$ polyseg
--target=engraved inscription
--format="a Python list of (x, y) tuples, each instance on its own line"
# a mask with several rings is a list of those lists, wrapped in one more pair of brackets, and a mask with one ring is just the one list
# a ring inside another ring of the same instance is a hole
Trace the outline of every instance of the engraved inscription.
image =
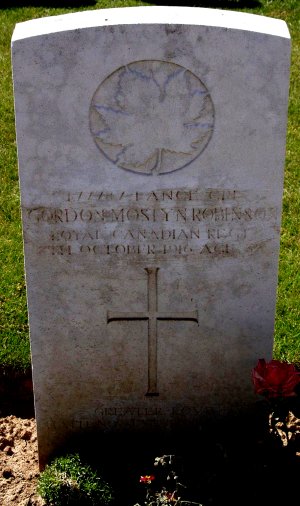
[(130, 193), (120, 190), (113, 192), (99, 191), (55, 192), (55, 204), (50, 207), (38, 206), (24, 209), (23, 215), (31, 225), (30, 242), (35, 237), (39, 254), (48, 254), (67, 257), (71, 255), (102, 257), (124, 256), (133, 260), (156, 257), (159, 262), (171, 256), (182, 257), (234, 257), (245, 254), (252, 255), (259, 249), (268, 248), (268, 242), (279, 234), (279, 211), (270, 200), (235, 189), (185, 188), (176, 188)]
[(159, 394), (157, 388), (157, 320), (185, 320), (198, 322), (198, 315), (197, 310), (186, 312), (158, 312), (157, 295), (157, 275), (159, 268), (155, 267), (156, 268), (145, 268), (148, 275), (148, 310), (144, 312), (116, 312), (108, 311), (107, 316), (107, 324), (113, 321), (130, 320), (148, 320), (148, 389), (146, 395), (149, 396), (158, 396)]
[(200, 418), (204, 416), (209, 416), (212, 420), (215, 413), (207, 406), (198, 407), (181, 403), (173, 403), (157, 406), (143, 405), (142, 403), (136, 404), (129, 404), (123, 405), (116, 402), (106, 403), (99, 405), (95, 410), (87, 412), (79, 412), (72, 418), (59, 420), (56, 418), (48, 417), (47, 422), (47, 429), (50, 431), (54, 429), (64, 430), (65, 429), (78, 432), (82, 431), (86, 432), (100, 429), (123, 428), (127, 426), (131, 429), (135, 427), (140, 428), (144, 428), (148, 427), (153, 429), (158, 424), (164, 423), (164, 427), (178, 427), (180, 423), (186, 423), (188, 418), (190, 428), (194, 422), (199, 427)]
[(206, 147), (213, 133), (214, 121), (214, 109), (211, 97), (206, 87), (198, 77), (184, 67), (170, 62), (151, 60), (133, 62), (116, 70), (99, 85), (92, 99), (90, 109), (90, 129), (95, 142), (100, 151), (118, 167), (143, 174), (165, 174), (183, 168), (197, 158)]
[(40, 207), (27, 210), (28, 218), (34, 222), (45, 222), (49, 224), (76, 223), (125, 223), (136, 222), (153, 223), (174, 222), (179, 223), (210, 222), (214, 223), (221, 222), (249, 222), (255, 220), (266, 221), (271, 220), (276, 217), (277, 211), (275, 207), (265, 208), (221, 207), (193, 207), (189, 208), (185, 207), (169, 208), (164, 207), (144, 208), (137, 207), (107, 208), (77, 208), (73, 207), (67, 208), (46, 208)]
[(203, 188), (195, 188), (191, 189), (185, 188), (179, 189), (164, 189), (146, 192), (137, 192), (129, 193), (124, 191), (114, 192), (92, 190), (90, 191), (67, 192), (59, 191), (53, 193), (54, 196), (59, 196), (61, 200), (74, 203), (98, 203), (108, 201), (112, 201), (140, 202), (153, 202), (160, 201), (164, 202), (191, 201), (201, 201), (210, 203), (215, 202), (233, 201), (236, 202), (245, 200), (247, 197), (247, 192), (235, 189)]

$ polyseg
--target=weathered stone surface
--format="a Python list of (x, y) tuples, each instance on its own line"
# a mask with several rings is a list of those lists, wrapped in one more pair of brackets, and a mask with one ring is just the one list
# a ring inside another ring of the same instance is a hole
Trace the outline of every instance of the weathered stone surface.
[(80, 431), (155, 430), (197, 426), (205, 419), (243, 410), (254, 402), (250, 373), (258, 358), (272, 356), (284, 164), (290, 47), (288, 29), (283, 21), (245, 14), (196, 8), (137, 8), (93, 11), (30, 21), (17, 25), (13, 37), (13, 71), (24, 240), (36, 413), (41, 464), (70, 433)]

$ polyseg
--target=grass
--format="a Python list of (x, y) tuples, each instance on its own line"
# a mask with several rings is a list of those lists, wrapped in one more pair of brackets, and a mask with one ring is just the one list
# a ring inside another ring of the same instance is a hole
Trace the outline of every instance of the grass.
[(39, 478), (38, 487), (38, 492), (47, 504), (52, 504), (56, 506), (77, 506), (83, 505), (90, 506), (109, 506), (113, 501), (113, 492), (110, 486), (88, 465), (82, 463), (78, 454), (71, 454), (57, 458), (50, 464), (49, 464)]
[[(23, 261), (22, 236), (20, 216), (19, 189), (17, 165), (10, 55), (10, 42), (15, 23), (29, 19), (91, 9), (147, 5), (158, 3), (173, 5), (177, 2), (142, 2), (130, 0), (82, 1), (18, 0), (0, 3), (0, 68), (1, 82), (0, 115), (1, 142), (0, 147), (0, 254), (1, 275), (0, 286), (0, 335), (2, 345), (0, 349), (0, 368), (5, 369), (27, 370), (30, 366), (30, 354)], [(212, 1), (206, 0), (202, 2), (191, 2), (190, 5), (233, 9), (286, 20), (292, 39), (292, 61), (285, 174), (278, 289), (275, 328), (274, 358), (300, 364), (300, 307), (299, 303), (300, 283), (300, 250), (299, 246), (300, 214), (299, 176), (300, 142), (299, 118), (300, 104), (299, 82), (300, 66), (300, 0), (250, 0)]]

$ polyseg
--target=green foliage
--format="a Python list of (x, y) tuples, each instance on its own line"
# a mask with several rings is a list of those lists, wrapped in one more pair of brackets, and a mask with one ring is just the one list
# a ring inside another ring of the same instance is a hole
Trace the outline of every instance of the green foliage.
[(30, 368), (30, 349), (28, 335), (28, 323), (26, 307), (26, 292), (25, 283), (21, 274), (20, 275), (21, 282), (13, 284), (0, 294), (0, 334), (1, 338), (0, 357), (0, 366), (1, 370), (10, 370), (25, 371)]
[(82, 463), (78, 454), (70, 455), (59, 457), (46, 467), (39, 478), (37, 491), (49, 506), (104, 506), (111, 504), (113, 500), (111, 487), (88, 465)]
[[(182, 462), (180, 466), (180, 459), (175, 455), (163, 455), (160, 457), (156, 457), (154, 463), (155, 474), (151, 475), (141, 476), (140, 481), (144, 490), (145, 496), (142, 503), (146, 506), (204, 506), (201, 504), (191, 499), (191, 495), (193, 496), (193, 489), (185, 483), (181, 483), (183, 471)], [(133, 506), (141, 506), (139, 502)]]

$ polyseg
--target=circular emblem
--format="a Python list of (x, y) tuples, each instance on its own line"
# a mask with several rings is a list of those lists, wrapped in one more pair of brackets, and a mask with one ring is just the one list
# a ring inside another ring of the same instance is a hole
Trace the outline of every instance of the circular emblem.
[(95, 92), (90, 105), (90, 129), (95, 142), (100, 151), (119, 168), (143, 174), (165, 174), (183, 168), (200, 155), (207, 145), (212, 135), (214, 124), (214, 109), (212, 100), (207, 89), (200, 79), (187, 69), (174, 63), (152, 60), (145, 60), (131, 63), (118, 69), (104, 79)]

